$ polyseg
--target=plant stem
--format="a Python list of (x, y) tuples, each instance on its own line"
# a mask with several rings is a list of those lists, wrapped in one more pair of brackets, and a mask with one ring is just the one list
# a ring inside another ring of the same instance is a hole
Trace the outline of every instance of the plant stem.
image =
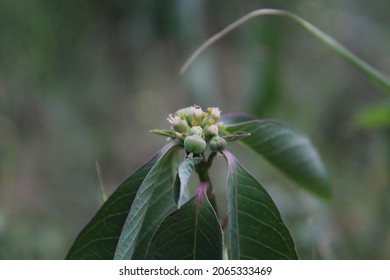
[(217, 154), (215, 152), (211, 153), (207, 161), (205, 158), (195, 167), (195, 170), (198, 175), (200, 182), (206, 182), (208, 183), (207, 192), (206, 190), (207, 197), (209, 200), (213, 208), (217, 215), (218, 217), (218, 212), (215, 194), (210, 178), (208, 171), (210, 168), (214, 159)]

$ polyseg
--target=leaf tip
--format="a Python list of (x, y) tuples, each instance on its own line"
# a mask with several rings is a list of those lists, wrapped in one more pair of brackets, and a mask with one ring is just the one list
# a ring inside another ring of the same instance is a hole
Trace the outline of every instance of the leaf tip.
[(330, 202), (333, 198), (333, 194), (330, 188), (328, 188), (327, 191), (325, 191), (321, 197), (325, 202)]
[(317, 185), (317, 188), (307, 188), (311, 193), (315, 195), (319, 198), (325, 202), (330, 202), (333, 198), (333, 194), (331, 186), (331, 184), (327, 181), (320, 185)]

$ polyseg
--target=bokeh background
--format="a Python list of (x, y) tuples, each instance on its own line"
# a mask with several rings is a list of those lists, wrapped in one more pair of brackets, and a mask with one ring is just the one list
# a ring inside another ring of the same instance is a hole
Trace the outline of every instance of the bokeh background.
[[(322, 156), (333, 183), (334, 198), (328, 204), (303, 191), (266, 163), (235, 144), (230, 147), (248, 170), (261, 180), (275, 200), (295, 240), (300, 257), (304, 259), (390, 259), (390, 135), (385, 113), (380, 123), (376, 118), (363, 125), (355, 120), (361, 112), (376, 104), (388, 104), (388, 96), (372, 84), (360, 73), (295, 24), (285, 18), (265, 17), (253, 20), (235, 31), (201, 55), (184, 75), (179, 74), (180, 67), (194, 50), (205, 40), (228, 24), (254, 9), (265, 8), (287, 9), (303, 17), (333, 36), (361, 57), (385, 73), (390, 73), (390, 31), (390, 1), (338, 0), (255, 1), (180, 0), (154, 1), (114, 0), (0, 0), (0, 259), (63, 259), (76, 236), (102, 204), (96, 167), (98, 161), (105, 190), (109, 195), (129, 175), (148, 159), (165, 143), (165, 139), (148, 133), (149, 129), (169, 127), (166, 116), (179, 108), (197, 104), (204, 107), (218, 106), (225, 112), (246, 111), (262, 118), (273, 118), (291, 123), (310, 137)], [(221, 159), (215, 167), (221, 178), (215, 178), (219, 193), (223, 196), (226, 165)]]

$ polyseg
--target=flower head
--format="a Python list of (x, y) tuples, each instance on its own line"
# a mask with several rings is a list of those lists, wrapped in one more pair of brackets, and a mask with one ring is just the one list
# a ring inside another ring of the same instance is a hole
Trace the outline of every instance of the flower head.
[(169, 135), (171, 139), (177, 140), (182, 143), (188, 155), (194, 154), (201, 155), (206, 149), (208, 143), (212, 152), (218, 152), (224, 149), (226, 145), (226, 142), (223, 138), (219, 137), (219, 131), (221, 131), (221, 125), (218, 121), (221, 115), (221, 112), (218, 107), (209, 107), (205, 113), (200, 106), (195, 105), (189, 107), (183, 108), (168, 116), (167, 120), (171, 125), (171, 131), (165, 131), (159, 134)]

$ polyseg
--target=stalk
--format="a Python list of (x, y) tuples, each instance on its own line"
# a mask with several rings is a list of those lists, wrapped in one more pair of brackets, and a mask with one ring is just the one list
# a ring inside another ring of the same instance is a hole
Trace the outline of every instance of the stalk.
[(204, 157), (204, 159), (197, 165), (196, 164), (195, 170), (198, 175), (200, 182), (206, 182), (208, 186), (206, 191), (207, 197), (218, 217), (218, 211), (217, 207), (216, 198), (213, 186), (211, 182), (208, 170), (209, 170), (212, 165), (212, 163), (217, 153), (213, 152), (214, 153), (211, 153), (207, 161)]

